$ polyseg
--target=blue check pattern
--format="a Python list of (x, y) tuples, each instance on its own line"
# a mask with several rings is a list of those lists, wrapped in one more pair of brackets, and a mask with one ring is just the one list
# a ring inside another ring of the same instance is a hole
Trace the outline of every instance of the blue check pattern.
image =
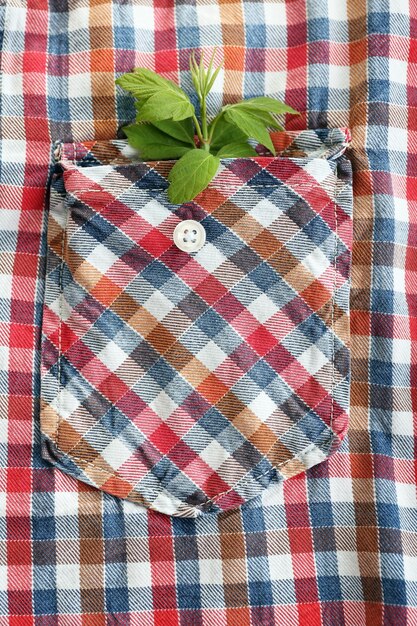
[[(118, 0), (89, 3), (56, 2), (15, 2), (0, 3), (1, 63), (0, 210), (0, 623), (21, 626), (153, 625), (326, 626), (409, 626), (417, 623), (417, 572), (416, 433), (416, 199), (417, 13), (415, 2), (370, 0), (287, 0), (283, 2), (170, 3)], [(187, 68), (190, 49), (205, 48), (209, 56), (212, 46), (218, 46), (216, 61), (225, 58), (225, 66), (208, 105), (211, 115), (222, 104), (263, 94), (283, 99), (302, 114), (282, 121), (287, 130), (350, 127), (353, 139), (348, 154), (353, 166), (354, 231), (350, 304), (352, 373), (349, 430), (336, 454), (307, 471), (270, 488), (238, 509), (192, 519), (167, 516), (102, 492), (54, 468), (42, 458), (39, 421), (40, 347), (46, 252), (46, 198), (54, 165), (52, 143), (123, 139), (122, 127), (135, 118), (134, 100), (115, 87), (113, 79), (136, 66), (149, 66), (193, 92)]]

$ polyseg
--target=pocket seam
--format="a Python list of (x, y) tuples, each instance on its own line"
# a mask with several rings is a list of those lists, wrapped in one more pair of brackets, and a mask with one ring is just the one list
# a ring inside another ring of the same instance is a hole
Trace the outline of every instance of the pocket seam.
[[(215, 504), (222, 496), (226, 495), (232, 491), (238, 486), (244, 485), (252, 480), (263, 486), (259, 481), (259, 479), (270, 474), (276, 473), (276, 469), (284, 466), (295, 459), (300, 459), (308, 454), (312, 450), (318, 445), (314, 442), (309, 444), (301, 451), (282, 462), (277, 465), (274, 465), (264, 472), (260, 474), (246, 475), (236, 482), (233, 486), (211, 498), (206, 497), (205, 501), (195, 505), (187, 505), (194, 509), (204, 511), (210, 503)], [(104, 474), (109, 478), (115, 478), (122, 481), (124, 480), (106, 469), (98, 466), (92, 461), (87, 460), (77, 456), (68, 454), (60, 449), (57, 441), (56, 446), (57, 450), (61, 455), (66, 456), (94, 469)], [(151, 508), (154, 501), (157, 499), (158, 495), (151, 501), (147, 500), (140, 492), (136, 491), (138, 498), (134, 501), (139, 501)], [(336, 434), (332, 431), (326, 438), (322, 444), (324, 446), (335, 438)], [(127, 498), (135, 491), (136, 484), (124, 497)], [(164, 492), (164, 488), (161, 482), (158, 494)], [(173, 494), (170, 494), (174, 499), (180, 499)], [(265, 454), (261, 460), (265, 458)]]
[[(65, 220), (65, 225), (63, 231), (61, 246), (61, 258), (59, 284), (60, 293), (59, 302), (59, 318), (58, 341), (58, 356), (59, 360), (58, 369), (58, 398), (60, 398), (61, 382), (62, 347), (62, 307), (64, 295), (63, 282), (64, 261), (65, 255), (65, 244), (67, 236), (67, 232), (69, 221), (70, 211), (66, 202), (65, 205), (67, 213)], [(61, 398), (58, 403), (58, 416), (55, 437), (56, 435), (56, 443), (59, 448), (60, 427), (62, 422)]]
[[(307, 191), (311, 191), (320, 187), (324, 189), (322, 181), (308, 182), (298, 185), (294, 185), (287, 181), (279, 180), (282, 185), (300, 197)], [(69, 178), (77, 172), (86, 178), (83, 172), (82, 166), (74, 164), (73, 161), (62, 159), (60, 163), (64, 171), (63, 175), (64, 179)], [(278, 160), (287, 161), (289, 160), (311, 162), (316, 160), (323, 162), (332, 163), (331, 159), (324, 159), (320, 157), (306, 158), (308, 157), (285, 157), (278, 156), (274, 157), (261, 157), (264, 158), (269, 158), (270, 162)], [(257, 175), (265, 171), (269, 172), (268, 165), (263, 165), (258, 163), (260, 168), (252, 177), (240, 181), (235, 191), (230, 197), (231, 197), (247, 184)], [(111, 202), (117, 201), (122, 193), (129, 189), (133, 186), (134, 182), (130, 181), (131, 184), (118, 195), (104, 204), (100, 209), (105, 210)], [(98, 189), (94, 187), (87, 187), (89, 188), (80, 190), (82, 194), (93, 193), (103, 193), (102, 189)], [(255, 188), (279, 188), (278, 184), (258, 184), (249, 186)], [(167, 191), (168, 186), (162, 187), (153, 186), (142, 190), (146, 191)], [(334, 172), (330, 169), (329, 175), (333, 179), (331, 184), (336, 185), (337, 179), (337, 166)], [(160, 161), (144, 161), (150, 171), (158, 171), (148, 163), (160, 163)], [(248, 157), (237, 157), (236, 160), (245, 160), (257, 163), (256, 158)], [(74, 198), (81, 201), (77, 194), (72, 191), (66, 189), (66, 193), (70, 194)], [(108, 166), (113, 169), (124, 166), (124, 164)], [(335, 192), (333, 189), (333, 197), (328, 200), (333, 201)], [(211, 181), (206, 189), (209, 189), (213, 181)], [(148, 172), (145, 173), (139, 180), (145, 176)], [(326, 206), (327, 202), (322, 208)]]

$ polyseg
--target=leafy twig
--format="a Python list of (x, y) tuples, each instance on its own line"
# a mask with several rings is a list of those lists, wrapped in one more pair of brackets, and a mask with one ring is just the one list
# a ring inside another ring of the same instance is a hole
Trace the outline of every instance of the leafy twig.
[(190, 201), (208, 185), (217, 172), (221, 158), (237, 158), (257, 156), (257, 153), (247, 140), (252, 139), (265, 146), (275, 156), (275, 150), (268, 129), (283, 129), (274, 116), (285, 113), (298, 114), (293, 108), (271, 97), (262, 96), (223, 106), (210, 124), (207, 119), (207, 98), (221, 70), (221, 65), (213, 69), (216, 48), (209, 61), (208, 68), (204, 68), (204, 52), (197, 63), (194, 52), (190, 56), (189, 64), (191, 77), (200, 105), (200, 121), (188, 95), (175, 83), (146, 68), (135, 68), (133, 72), (124, 74), (115, 80), (117, 84), (138, 98), (135, 104), (137, 111), (136, 122), (123, 128), (130, 145), (136, 149), (143, 160), (178, 159), (170, 171), (168, 194), (171, 203), (181, 203)]

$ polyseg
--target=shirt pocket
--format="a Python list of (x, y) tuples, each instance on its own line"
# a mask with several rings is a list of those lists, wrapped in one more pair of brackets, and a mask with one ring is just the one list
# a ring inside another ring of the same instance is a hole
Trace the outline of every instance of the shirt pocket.
[[(61, 470), (106, 492), (170, 515), (188, 516), (234, 508), (256, 496), (271, 483), (293, 476), (326, 459), (339, 447), (348, 425), (350, 366), (349, 341), (349, 303), (352, 215), (351, 167), (344, 153), (350, 137), (347, 129), (326, 129), (272, 134), (278, 155), (224, 159), (212, 183), (191, 202), (175, 206), (167, 200), (167, 176), (175, 161), (142, 162), (122, 139), (71, 144), (55, 142), (56, 163), (49, 194), (47, 266), (42, 336), (41, 421), (43, 456)], [(179, 248), (174, 229), (185, 220), (194, 220), (206, 241), (192, 252)]]

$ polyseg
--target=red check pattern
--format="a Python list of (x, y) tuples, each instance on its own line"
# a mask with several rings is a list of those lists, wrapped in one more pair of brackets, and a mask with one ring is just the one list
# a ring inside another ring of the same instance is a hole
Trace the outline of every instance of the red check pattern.
[[(403, 0), (366, 0), (345, 1), (287, 0), (282, 2), (184, 3), (105, 0), (77, 3), (16, 0), (0, 4), (1, 76), (0, 191), (0, 623), (9, 626), (139, 626), (276, 626), (388, 626), (409, 626), (417, 623), (416, 458), (416, 260), (417, 3)], [(211, 51), (218, 44), (215, 62), (225, 61), (210, 107), (264, 94), (283, 99), (302, 113), (282, 121), (287, 129), (349, 126), (353, 134), (349, 154), (353, 167), (354, 229), (351, 300), (351, 343), (352, 373), (349, 429), (337, 453), (315, 467), (269, 489), (239, 508), (193, 519), (170, 517), (109, 495), (70, 476), (41, 458), (39, 426), (40, 332), (46, 248), (46, 206), (52, 160), (51, 143), (58, 139), (68, 142), (115, 139), (121, 127), (135, 118), (134, 101), (115, 87), (113, 79), (136, 66), (148, 66), (189, 89), (188, 60), (190, 49)]]

